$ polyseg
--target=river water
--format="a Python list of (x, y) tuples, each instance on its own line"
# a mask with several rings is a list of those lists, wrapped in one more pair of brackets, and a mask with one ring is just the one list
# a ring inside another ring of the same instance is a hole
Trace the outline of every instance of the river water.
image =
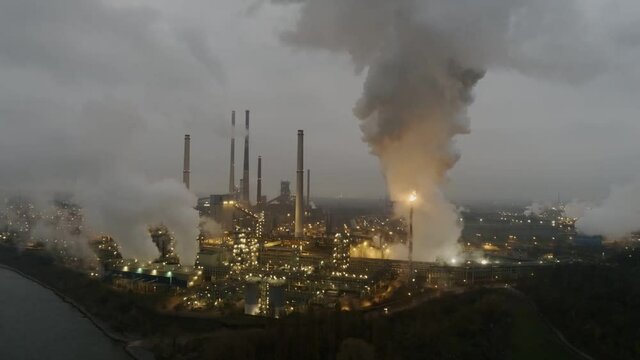
[(80, 359), (131, 360), (121, 346), (106, 336), (76, 309), (62, 300), (49, 290), (9, 270), (0, 269), (0, 360), (23, 360), (36, 359), (67, 360)]

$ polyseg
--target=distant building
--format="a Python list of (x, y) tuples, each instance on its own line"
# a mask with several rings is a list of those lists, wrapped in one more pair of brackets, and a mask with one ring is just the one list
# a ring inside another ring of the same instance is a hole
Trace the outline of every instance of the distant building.
[(222, 194), (218, 195), (211, 195), (209, 202), (209, 215), (211, 218), (222, 226), (224, 230), (229, 231), (233, 231), (233, 215), (235, 210), (234, 206), (236, 199), (235, 194)]

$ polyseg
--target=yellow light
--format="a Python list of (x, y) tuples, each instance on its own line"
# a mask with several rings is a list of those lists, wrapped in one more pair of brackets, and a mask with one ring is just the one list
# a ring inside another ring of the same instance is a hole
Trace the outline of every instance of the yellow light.
[(415, 202), (417, 199), (417, 195), (416, 191), (413, 191), (409, 196), (408, 201), (411, 203)]

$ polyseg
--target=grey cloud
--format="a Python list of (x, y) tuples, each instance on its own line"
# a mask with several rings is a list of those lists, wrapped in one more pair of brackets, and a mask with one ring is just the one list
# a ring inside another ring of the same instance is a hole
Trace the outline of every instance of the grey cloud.
[(224, 83), (227, 81), (222, 65), (218, 59), (213, 53), (203, 33), (193, 28), (186, 28), (179, 32), (180, 38), (184, 41), (195, 58), (208, 70), (215, 80)]
[(44, 197), (61, 191), (73, 194), (73, 199), (81, 204), (89, 215), (87, 219), (94, 231), (107, 231), (118, 236), (129, 256), (150, 256), (146, 228), (152, 222), (165, 222), (175, 232), (182, 259), (192, 263), (195, 255), (194, 241), (197, 234), (198, 215), (193, 209), (195, 198), (176, 179), (154, 180), (145, 175), (145, 162), (158, 155), (152, 148), (161, 149), (166, 146), (159, 138), (147, 137), (147, 133), (163, 126), (172, 127), (176, 123), (196, 122), (208, 111), (214, 91), (212, 84), (221, 71), (215, 57), (197, 30), (179, 32), (174, 24), (168, 23), (161, 12), (150, 7), (111, 4), (98, 0), (59, 0), (53, 1), (9, 0), (0, 3), (0, 82), (13, 85), (0, 88), (0, 120), (7, 129), (0, 132), (0, 168), (0, 188), (6, 193), (22, 192), (36, 197)]
[(608, 197), (601, 204), (583, 210), (581, 215), (576, 222), (576, 229), (580, 232), (589, 235), (601, 235), (612, 241), (619, 240), (640, 229), (639, 221), (640, 219), (640, 201), (639, 197), (640, 189), (640, 181), (637, 180), (624, 186), (616, 186), (612, 188)]
[[(28, 0), (22, 1), (8, 0), (3, 2), (0, 14), (0, 30), (3, 34), (0, 38), (0, 58), (10, 65), (21, 67), (31, 67), (49, 74), (57, 80), (64, 82), (85, 81), (89, 79), (104, 81), (126, 81), (128, 70), (145, 70), (145, 64), (142, 58), (144, 53), (159, 54), (159, 49), (151, 27), (156, 17), (155, 12), (149, 8), (119, 9), (106, 6), (99, 1), (66, 0), (46, 1)], [(113, 57), (128, 52), (128, 57), (114, 61)]]
[(357, 72), (367, 71), (361, 97), (355, 106), (354, 114), (359, 119), (365, 140), (381, 162), (390, 195), (397, 205), (397, 213), (407, 216), (406, 198), (413, 191), (422, 200), (416, 206), (416, 251), (417, 256), (451, 256), (460, 233), (457, 214), (454, 207), (443, 198), (442, 189), (449, 171), (460, 158), (453, 140), (455, 136), (468, 133), (470, 129), (467, 109), (472, 101), (471, 90), (488, 69), (513, 69), (529, 76), (579, 83), (594, 79), (606, 69), (607, 58), (601, 54), (595, 34), (590, 31), (586, 17), (577, 1), (527, 0), (459, 1), (373, 0), (306, 0), (302, 6), (295, 28), (282, 34), (284, 42), (295, 47), (325, 50), (349, 54)]
[[(250, 1), (205, 1), (139, 0), (135, 2), (84, 0), (0, 0), (0, 190), (79, 190), (77, 184), (131, 173), (149, 183), (180, 177), (182, 135), (193, 134), (193, 191), (203, 195), (226, 189), (229, 111), (253, 109), (252, 160), (259, 154), (265, 159), (265, 191), (277, 194), (279, 180), (291, 180), (295, 174), (295, 129), (306, 129), (308, 163), (315, 178), (312, 194), (384, 197), (384, 178), (363, 143), (352, 109), (362, 91), (369, 64), (385, 65), (378, 57), (393, 19), (404, 16), (399, 8), (411, 2), (370, 0), (362, 12), (353, 7), (358, 1), (310, 1), (290, 6), (261, 6), (245, 17)], [(454, 162), (461, 153), (461, 162), (446, 176), (451, 179), (445, 192), (457, 201), (554, 200), (557, 195), (595, 200), (605, 195), (610, 183), (627, 183), (640, 166), (634, 134), (640, 131), (636, 118), (639, 110), (636, 99), (638, 49), (632, 39), (640, 8), (633, 0), (597, 1), (428, 1), (413, 2), (428, 9), (410, 14), (433, 34), (429, 46), (438, 45), (457, 60), (459, 67), (489, 70), (474, 90), (475, 101), (453, 130), (473, 135), (455, 138), (456, 146), (442, 146), (443, 153)], [(390, 86), (384, 91), (367, 91), (367, 95), (390, 98), (397, 87)], [(278, 35), (296, 45), (296, 51), (278, 41)], [(381, 71), (385, 85), (392, 71)]]

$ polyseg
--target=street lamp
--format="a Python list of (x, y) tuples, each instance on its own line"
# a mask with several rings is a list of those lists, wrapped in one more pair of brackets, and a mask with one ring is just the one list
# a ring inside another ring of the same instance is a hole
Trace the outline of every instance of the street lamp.
[(410, 286), (414, 279), (413, 258), (413, 220), (414, 204), (417, 199), (417, 194), (414, 190), (409, 196), (408, 201), (410, 206), (409, 221), (409, 236), (408, 240), (409, 244), (409, 252), (408, 256), (409, 264), (409, 276)]

